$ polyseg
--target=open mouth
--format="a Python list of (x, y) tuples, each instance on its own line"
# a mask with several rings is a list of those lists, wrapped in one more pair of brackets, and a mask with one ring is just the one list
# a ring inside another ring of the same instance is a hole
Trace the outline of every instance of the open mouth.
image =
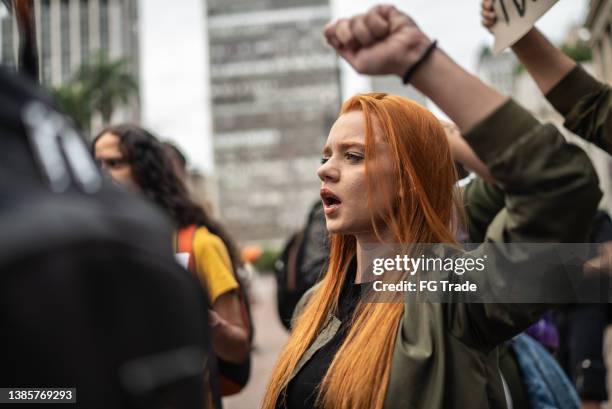
[(320, 194), (321, 198), (323, 202), (325, 213), (329, 214), (335, 211), (339, 207), (342, 202), (339, 197), (326, 188), (322, 188)]

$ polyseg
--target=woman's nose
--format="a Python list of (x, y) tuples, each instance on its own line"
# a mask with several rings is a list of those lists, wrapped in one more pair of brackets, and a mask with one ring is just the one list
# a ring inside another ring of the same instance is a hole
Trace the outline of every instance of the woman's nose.
[(336, 167), (332, 165), (331, 160), (329, 160), (320, 166), (317, 172), (317, 174), (321, 181), (326, 182), (335, 182), (339, 179), (340, 173)]

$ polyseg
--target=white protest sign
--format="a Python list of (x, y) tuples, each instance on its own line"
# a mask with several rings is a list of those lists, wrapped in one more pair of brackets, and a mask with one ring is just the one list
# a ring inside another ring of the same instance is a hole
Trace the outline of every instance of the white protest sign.
[(558, 0), (493, 0), (493, 2), (497, 16), (497, 22), (492, 29), (495, 38), (495, 42), (492, 53), (496, 54), (508, 47), (512, 45), (521, 38), (534, 26), (535, 22), (547, 12)]

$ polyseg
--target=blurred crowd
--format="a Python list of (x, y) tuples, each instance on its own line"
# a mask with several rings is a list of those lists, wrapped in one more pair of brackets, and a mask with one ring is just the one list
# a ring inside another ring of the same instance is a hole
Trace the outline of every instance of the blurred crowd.
[[(459, 250), (461, 243), (493, 243), (498, 252), (488, 255), (511, 271), (486, 270), (469, 278), (505, 291), (504, 273), (520, 274), (522, 262), (538, 262), (536, 253), (526, 260), (511, 246), (522, 243), (596, 243), (599, 253), (582, 261), (584, 276), (606, 277), (612, 273), (612, 219), (597, 207), (601, 198), (597, 175), (588, 156), (550, 124), (540, 123), (532, 114), (459, 66), (404, 11), (382, 4), (361, 15), (329, 23), (322, 34), (333, 49), (361, 75), (392, 75), (422, 92), (449, 117), (444, 121), (409, 99), (383, 93), (358, 94), (345, 101), (322, 149), (320, 200), (313, 204), (302, 229), (289, 237), (275, 265), (277, 315), (289, 334), (260, 399), (249, 406), (255, 408), (420, 408), (600, 408), (608, 401), (607, 371), (612, 359), (612, 340), (604, 336), (612, 316), (608, 303), (549, 304), (369, 302), (360, 296), (367, 284), (364, 249), (373, 244), (414, 243), (447, 243)], [(76, 405), (85, 408), (223, 408), (223, 397), (241, 394), (251, 378), (263, 376), (252, 371), (255, 331), (250, 286), (255, 274), (251, 263), (262, 254), (253, 248), (242, 251), (231, 236), (189, 189), (186, 157), (179, 147), (134, 124), (113, 124), (100, 131), (88, 146), (37, 81), (39, 70), (28, 2), (15, 2), (22, 34), (20, 73), (0, 70), (1, 185), (0, 310), (0, 388), (76, 388)], [(511, 47), (542, 93), (564, 120), (565, 129), (612, 155), (612, 87), (595, 79), (534, 27)], [(491, 30), (498, 22), (492, 0), (482, 0), (482, 24)], [(550, 266), (541, 276), (556, 277), (564, 266)], [(478, 250), (459, 253), (472, 258)]]

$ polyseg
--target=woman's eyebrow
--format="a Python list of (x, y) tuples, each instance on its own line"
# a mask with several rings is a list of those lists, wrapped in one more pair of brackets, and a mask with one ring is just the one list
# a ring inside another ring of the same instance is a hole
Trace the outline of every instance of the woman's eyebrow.
[[(339, 149), (342, 150), (346, 150), (350, 148), (357, 148), (363, 150), (365, 149), (365, 145), (363, 142), (359, 141), (354, 141), (348, 140), (350, 141), (344, 141), (339, 143)], [(324, 155), (330, 155), (332, 150), (331, 146), (328, 144), (329, 145), (325, 145), (322, 151), (323, 156)]]
[(339, 144), (340, 148), (343, 150), (345, 150), (349, 148), (357, 148), (364, 149), (366, 145), (362, 142), (358, 141), (354, 141), (348, 140), (350, 141), (344, 141)]

